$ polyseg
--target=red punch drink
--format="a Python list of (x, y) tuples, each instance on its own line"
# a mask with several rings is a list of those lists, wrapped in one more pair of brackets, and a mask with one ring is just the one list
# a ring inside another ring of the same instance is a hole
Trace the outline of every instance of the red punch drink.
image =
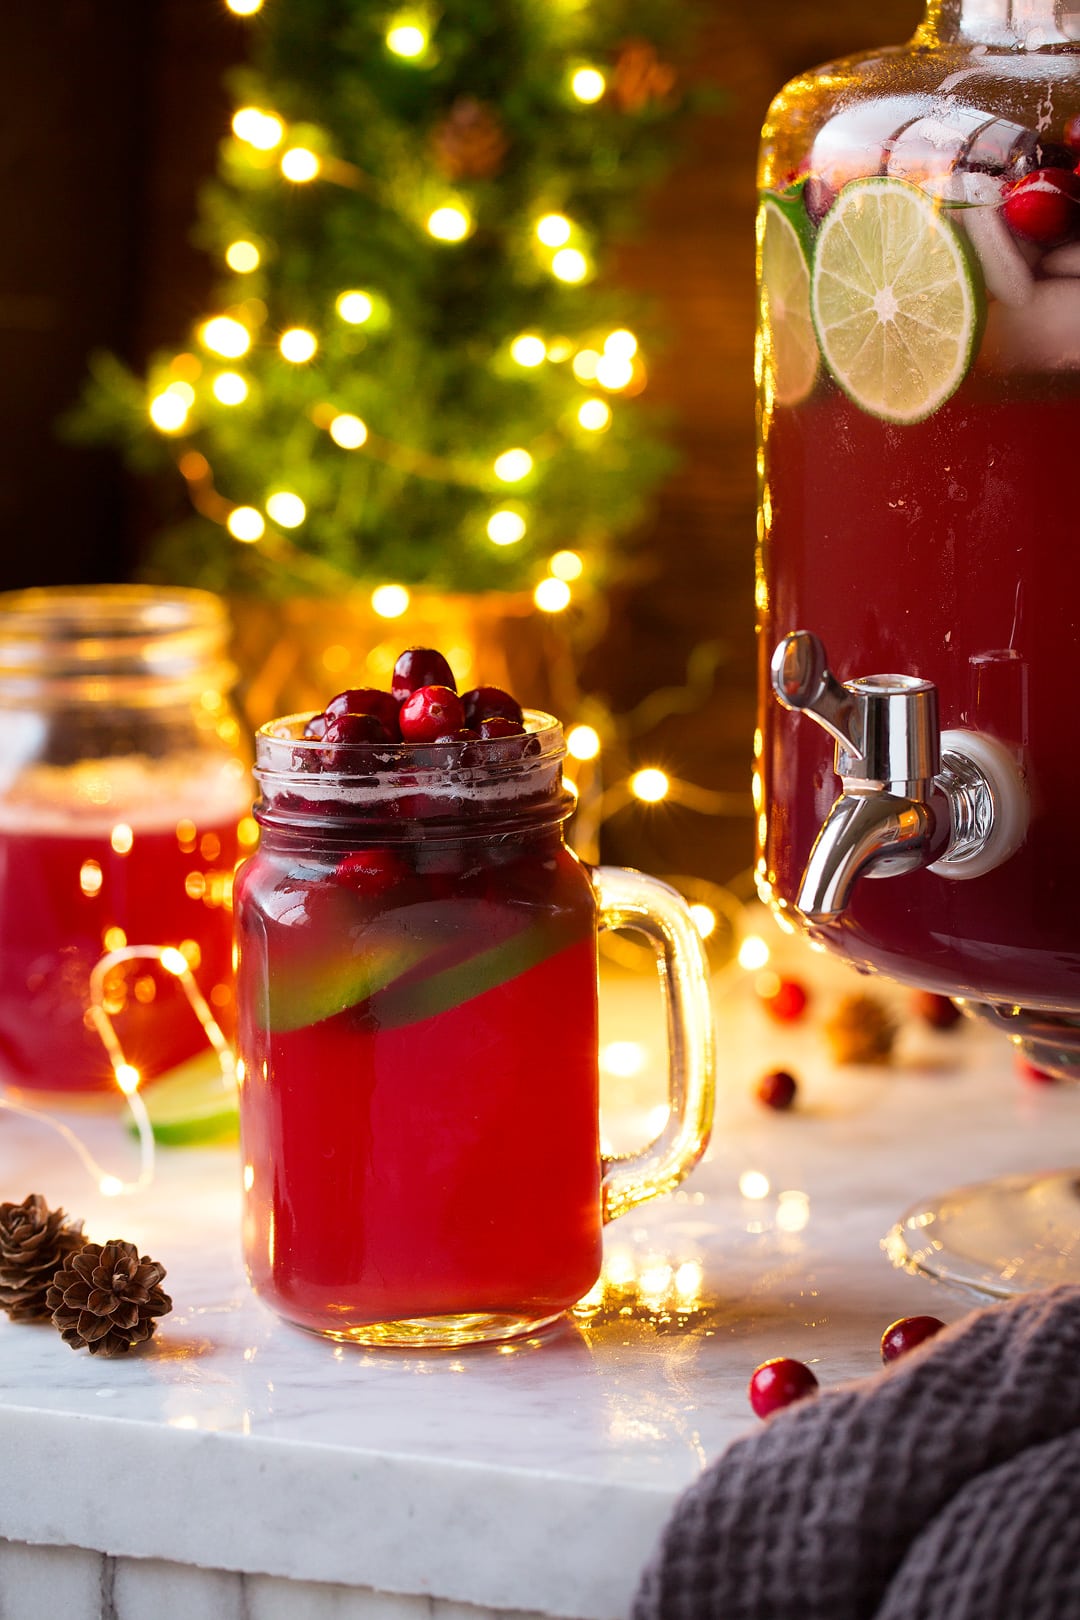
[(763, 894), (794, 920), (801, 881), (839, 788), (829, 736), (774, 702), (767, 665), (781, 639), (802, 628), (819, 637), (841, 682), (894, 670), (936, 684), (942, 725), (1000, 744), (1026, 794), (1026, 832), (1014, 852), (993, 868), (948, 876), (927, 866), (858, 877), (844, 906), (816, 924), (821, 939), (859, 965), (976, 1001), (1080, 1017), (1080, 951), (1072, 918), (1080, 896), (1080, 855), (1072, 827), (1080, 770), (1068, 723), (1067, 668), (1080, 632), (1080, 568), (1071, 464), (1080, 436), (1080, 191), (1073, 110), (1080, 106), (1080, 48), (1057, 35), (1053, 7), (1027, 7), (1024, 39), (1017, 8), (995, 4), (934, 10), (912, 53), (880, 52), (795, 81), (775, 102), (765, 132), (760, 223), (761, 549), (758, 588), (763, 697), (758, 766), (763, 819), (759, 876)]
[[(381, 772), (342, 786), (324, 773), (307, 802), (272, 782), (280, 741), (260, 736), (262, 845), (237, 882), (242, 1122), (247, 1196), (246, 1243), (253, 1286), (283, 1314), (306, 1327), (358, 1337), (367, 1324), (398, 1323), (396, 1337), (409, 1342), (408, 1322), (454, 1318), (444, 1332), (468, 1336), (468, 1318), (511, 1326), (555, 1317), (589, 1289), (599, 1272), (601, 1219), (597, 1079), (596, 903), (587, 875), (560, 839), (568, 804), (562, 789), (556, 729), (532, 733), (535, 755), (487, 764), (482, 744), (389, 750)], [(470, 745), (480, 754), (476, 765), (455, 762)]]
[[(704, 952), (685, 901), (643, 874), (585, 868), (563, 844), (562, 828), (574, 802), (561, 777), (565, 750), (560, 725), (491, 687), (458, 696), (441, 655), (414, 647), (399, 658), (392, 694), (363, 690), (340, 693), (320, 716), (286, 718), (261, 729), (255, 750), (261, 847), (239, 872), (236, 886), (238, 1039), (247, 1265), (254, 1288), (282, 1317), (336, 1339), (383, 1345), (448, 1345), (513, 1337), (550, 1323), (590, 1289), (600, 1273), (602, 1222), (674, 1186), (704, 1151), (712, 1107), (711, 1029)], [(605, 1163), (598, 1143), (597, 928), (630, 925), (654, 941), (671, 997), (670, 1126), (641, 1156)]]
[[(227, 696), (235, 673), (225, 657), (228, 626), (222, 603), (207, 592), (139, 586), (47, 587), (0, 595), (0, 1087), (86, 1098), (119, 1098), (103, 1020), (110, 1021), (125, 1063), (150, 1080), (207, 1048), (207, 1037), (177, 978), (136, 948), (180, 950), (213, 1014), (230, 1034), (233, 1024), (231, 882), (239, 851), (238, 825), (255, 834), (248, 811), (249, 771), (241, 731)], [(94, 977), (96, 1013), (91, 1011), (91, 978), (101, 958), (126, 949), (132, 956), (106, 966)]]
[[(84, 1092), (115, 1089), (111, 1063), (88, 1014), (90, 971), (103, 953), (131, 944), (168, 945), (183, 951), (221, 1024), (230, 1031), (233, 1021), (231, 881), (239, 852), (237, 827), (242, 807), (236, 803), (230, 816), (170, 817), (167, 825), (90, 817), (58, 819), (53, 826), (41, 815), (36, 830), (0, 823), (0, 1071), (9, 1083), (34, 1090)], [(175, 978), (151, 960), (135, 960), (113, 967), (105, 985), (105, 1004), (129, 1062), (149, 1079), (193, 1055), (205, 1045), (205, 1036)]]

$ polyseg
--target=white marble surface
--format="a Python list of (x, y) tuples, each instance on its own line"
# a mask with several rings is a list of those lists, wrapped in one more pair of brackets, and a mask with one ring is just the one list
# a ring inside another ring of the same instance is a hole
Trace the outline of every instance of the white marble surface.
[[(91, 1238), (128, 1237), (166, 1264), (175, 1307), (147, 1354), (109, 1363), (71, 1352), (51, 1328), (0, 1323), (0, 1534), (7, 1542), (54, 1546), (75, 1581), (80, 1547), (114, 1560), (193, 1566), (226, 1588), (233, 1574), (311, 1585), (319, 1604), (284, 1586), (264, 1604), (294, 1599), (290, 1617), (382, 1613), (399, 1620), (447, 1603), (601, 1620), (625, 1617), (640, 1570), (677, 1495), (730, 1440), (754, 1425), (744, 1394), (749, 1371), (767, 1355), (788, 1354), (812, 1361), (824, 1385), (875, 1372), (881, 1329), (898, 1315), (927, 1310), (954, 1319), (968, 1304), (888, 1266), (879, 1243), (898, 1213), (922, 1194), (997, 1173), (1080, 1160), (1080, 1099), (1071, 1088), (1022, 1083), (1002, 1039), (969, 1026), (949, 1037), (906, 1024), (900, 1065), (890, 1071), (834, 1067), (820, 1035), (820, 1013), (859, 982), (800, 955), (798, 972), (820, 982), (814, 1022), (797, 1030), (776, 1027), (745, 993), (719, 993), (722, 1089), (713, 1149), (682, 1191), (608, 1229), (609, 1294), (543, 1341), (460, 1352), (379, 1352), (336, 1346), (281, 1323), (248, 1292), (239, 1255), (236, 1153), (225, 1149), (162, 1153), (154, 1185), (130, 1199), (104, 1200), (68, 1149), (41, 1127), (0, 1110), (0, 1198), (19, 1200), (33, 1190), (85, 1217)], [(604, 1040), (635, 1038), (660, 1059), (659, 1007), (633, 980), (608, 986)], [(662, 1082), (651, 1078), (611, 1086), (607, 1131), (622, 1144), (641, 1134)], [(803, 1088), (800, 1108), (787, 1116), (765, 1112), (748, 1095), (757, 1074), (779, 1064), (796, 1068)], [(124, 1171), (125, 1139), (112, 1121), (79, 1126)], [(750, 1168), (769, 1178), (768, 1197), (742, 1197), (738, 1178)], [(0, 1547), (0, 1591), (6, 1568), (35, 1548)], [(233, 1597), (198, 1604), (199, 1612), (232, 1616)], [(132, 1564), (123, 1581), (148, 1581), (153, 1564)], [(245, 1600), (242, 1615), (277, 1617)], [(378, 1594), (426, 1600), (414, 1608)]]

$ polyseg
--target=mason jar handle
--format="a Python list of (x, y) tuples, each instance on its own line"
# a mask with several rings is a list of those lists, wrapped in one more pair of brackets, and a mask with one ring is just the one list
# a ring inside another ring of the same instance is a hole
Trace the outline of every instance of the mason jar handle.
[(634, 870), (601, 866), (590, 873), (599, 908), (599, 927), (631, 930), (644, 936), (654, 948), (666, 1014), (669, 1058), (669, 1119), (662, 1133), (642, 1151), (632, 1156), (603, 1158), (603, 1220), (610, 1221), (649, 1200), (672, 1190), (698, 1162), (708, 1144), (714, 1109), (714, 1039), (706, 950), (687, 904), (672, 887)]

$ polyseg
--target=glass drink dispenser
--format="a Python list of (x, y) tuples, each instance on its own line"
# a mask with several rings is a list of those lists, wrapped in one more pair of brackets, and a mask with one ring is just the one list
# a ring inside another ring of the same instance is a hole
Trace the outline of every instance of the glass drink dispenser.
[[(933, 0), (912, 44), (840, 61), (792, 81), (773, 102), (763, 136), (759, 222), (760, 543), (757, 588), (762, 701), (756, 764), (760, 802), (758, 889), (778, 914), (857, 966), (950, 995), (1003, 1028), (1037, 1067), (1080, 1078), (1080, 838), (1080, 749), (1066, 683), (1080, 644), (1080, 505), (1074, 477), (1080, 429), (1080, 9), (1052, 0)], [(992, 1294), (1080, 1276), (1080, 1207), (1072, 1173), (966, 1190), (913, 1211), (898, 1230), (909, 1262)]]

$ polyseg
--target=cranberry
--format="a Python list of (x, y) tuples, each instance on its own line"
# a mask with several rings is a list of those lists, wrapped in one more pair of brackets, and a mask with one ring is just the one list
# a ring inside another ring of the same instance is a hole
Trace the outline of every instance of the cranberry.
[(491, 686), (480, 686), (462, 695), (466, 724), (471, 727), (477, 727), (483, 722), (495, 717), (499, 717), (522, 724), (524, 712), (516, 699), (504, 690)]
[(808, 994), (802, 984), (794, 979), (783, 979), (771, 974), (758, 992), (763, 1005), (770, 1015), (781, 1022), (795, 1022), (803, 1015), (808, 1003)]
[(305, 725), (302, 733), (303, 739), (316, 740), (322, 740), (325, 734), (327, 718), (326, 713), (319, 713), (311, 717)]
[(403, 741), (414, 743), (430, 743), (462, 728), (464, 724), (464, 713), (460, 699), (452, 689), (442, 684), (422, 685), (406, 697), (400, 708), (399, 719)]
[(881, 1353), (883, 1362), (888, 1363), (892, 1362), (943, 1330), (946, 1324), (936, 1317), (928, 1315), (918, 1315), (899, 1319), (891, 1324), (881, 1336)]
[(480, 745), (472, 751), (470, 762), (478, 765), (511, 763), (539, 753), (540, 745), (538, 738), (528, 735), (523, 725), (500, 716), (494, 716), (482, 722), (479, 728)]
[(789, 1072), (784, 1070), (775, 1070), (766, 1074), (759, 1080), (755, 1089), (755, 1095), (761, 1103), (775, 1110), (782, 1111), (791, 1107), (797, 1094), (797, 1082)]
[(419, 647), (414, 647), (405, 650), (398, 658), (394, 668), (391, 690), (394, 698), (400, 705), (414, 692), (424, 687), (439, 686), (456, 693), (456, 682), (446, 658), (437, 650)]
[(1080, 177), (1071, 170), (1062, 168), (1040, 168), (1008, 187), (1001, 208), (1006, 222), (1014, 234), (1042, 246), (1054, 246), (1080, 231)]
[(963, 1017), (962, 1011), (946, 996), (930, 991), (921, 990), (914, 993), (913, 1003), (916, 1013), (932, 1028), (944, 1031), (953, 1029)]
[(812, 174), (807, 177), (803, 192), (804, 205), (811, 220), (815, 225), (820, 224), (835, 202), (839, 191), (821, 176)]
[(346, 689), (337, 695), (324, 707), (327, 716), (349, 713), (354, 714), (370, 714), (376, 716), (384, 726), (390, 739), (396, 741), (398, 734), (398, 703), (390, 693), (371, 688)]
[(818, 1381), (811, 1369), (801, 1362), (790, 1358), (773, 1358), (762, 1363), (754, 1370), (749, 1383), (749, 1397), (752, 1408), (758, 1417), (765, 1418), (774, 1412), (814, 1393), (818, 1387)]
[(337, 867), (334, 875), (337, 882), (355, 889), (363, 895), (373, 897), (386, 893), (408, 874), (408, 868), (398, 856), (385, 849), (367, 849), (354, 852), (344, 857)]
[(373, 713), (338, 713), (327, 717), (322, 739), (328, 743), (351, 745), (355, 744), (388, 743), (390, 738), (386, 728)]
[(480, 734), (466, 725), (452, 732), (441, 735), (434, 739), (436, 744), (449, 744), (476, 741)]

